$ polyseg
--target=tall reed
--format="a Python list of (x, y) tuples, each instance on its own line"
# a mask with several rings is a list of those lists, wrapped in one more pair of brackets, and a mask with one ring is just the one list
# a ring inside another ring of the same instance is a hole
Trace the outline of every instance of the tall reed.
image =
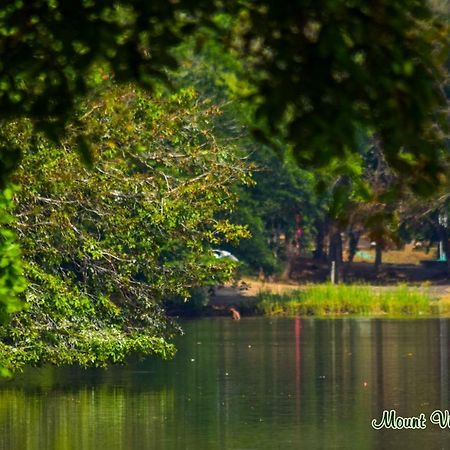
[(322, 284), (318, 285), (308, 285), (304, 288), (279, 295), (266, 292), (261, 292), (258, 297), (258, 309), (265, 315), (337, 315), (344, 314), (367, 315), (428, 315), (436, 312), (435, 304), (429, 292), (423, 288), (400, 285), (392, 287), (374, 287), (366, 285), (345, 285)]

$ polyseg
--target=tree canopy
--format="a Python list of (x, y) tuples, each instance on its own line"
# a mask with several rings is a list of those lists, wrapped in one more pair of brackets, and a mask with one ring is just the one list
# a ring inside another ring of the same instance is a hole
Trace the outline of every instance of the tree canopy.
[[(99, 76), (112, 77), (118, 81), (136, 80), (150, 86), (155, 79), (164, 77), (166, 68), (176, 66), (173, 50), (186, 36), (198, 33), (202, 26), (215, 31), (209, 34), (231, 46), (246, 60), (258, 107), (258, 116), (270, 131), (279, 133), (292, 144), (300, 161), (323, 164), (334, 156), (354, 151), (355, 127), (371, 128), (379, 133), (390, 164), (402, 173), (418, 190), (429, 191), (442, 172), (439, 154), (445, 120), (445, 97), (441, 89), (445, 78), (443, 68), (448, 52), (448, 26), (434, 14), (425, 0), (342, 1), (268, 0), (256, 4), (250, 1), (212, 2), (182, 0), (177, 2), (124, 0), (117, 2), (35, 0), (28, 2), (9, 0), (0, 7), (0, 23), (2, 64), (0, 68), (0, 99), (2, 122), (22, 116), (29, 117), (56, 139), (60, 136), (78, 97), (86, 94)], [(17, 163), (20, 149), (4, 134), (0, 175), (6, 176)], [(85, 145), (80, 145), (81, 153), (86, 153)]]
[[(101, 365), (113, 361), (121, 361), (132, 351), (144, 354), (170, 355), (174, 349), (169, 343), (174, 331), (161, 306), (162, 300), (171, 296), (189, 297), (189, 288), (220, 283), (230, 275), (232, 268), (228, 262), (214, 257), (209, 248), (224, 241), (239, 239), (247, 234), (245, 227), (231, 224), (223, 213), (233, 205), (235, 198), (231, 191), (235, 183), (246, 183), (249, 179), (248, 170), (234, 144), (214, 135), (214, 123), (220, 112), (215, 105), (209, 105), (199, 100), (192, 89), (180, 91), (169, 96), (151, 96), (133, 86), (118, 87), (110, 86), (80, 107), (79, 120), (68, 127), (67, 135), (60, 145), (51, 144), (44, 136), (32, 136), (30, 122), (21, 120), (11, 131), (20, 136), (23, 147), (31, 146), (14, 177), (15, 183), (25, 187), (17, 193), (14, 223), (22, 249), (29, 286), (25, 296), (25, 308), (1, 331), (0, 362), (3, 366), (16, 368), (27, 362), (77, 363), (85, 365)], [(84, 168), (75, 150), (78, 133), (89, 134), (98, 162), (92, 170)]]
[(390, 166), (401, 173), (403, 182), (408, 182), (421, 193), (432, 192), (438, 179), (446, 175), (441, 153), (448, 126), (448, 110), (443, 87), (445, 80), (445, 65), (448, 55), (448, 26), (433, 15), (426, 0), (411, 1), (405, 0), (368, 2), (362, 1), (330, 1), (269, 1), (242, 12), (242, 47), (251, 54), (249, 73), (253, 79), (260, 104), (257, 113), (270, 131), (279, 133), (291, 144), (298, 159), (302, 164), (315, 163), (323, 166), (335, 157), (357, 152), (357, 131), (362, 129), (377, 133)]

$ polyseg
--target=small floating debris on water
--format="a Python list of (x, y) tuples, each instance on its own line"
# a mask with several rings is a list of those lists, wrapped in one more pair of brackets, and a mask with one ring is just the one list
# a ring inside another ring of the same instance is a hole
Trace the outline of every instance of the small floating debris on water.
[(195, 362), (195, 359), (193, 358), (190, 359), (191, 362)]
[(366, 387), (368, 386), (368, 383), (365, 381), (364, 380), (363, 386)]
[(248, 348), (252, 348), (252, 346), (250, 345), (248, 345)]
[(319, 375), (318, 379), (319, 378), (320, 379), (324, 379), (327, 377), (324, 375)]

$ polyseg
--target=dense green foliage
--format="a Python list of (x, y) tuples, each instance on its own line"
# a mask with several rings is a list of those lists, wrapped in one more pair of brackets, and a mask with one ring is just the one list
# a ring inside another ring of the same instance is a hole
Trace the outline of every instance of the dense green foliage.
[(0, 223), (4, 227), (0, 229), (0, 266), (2, 270), (0, 280), (0, 321), (4, 323), (8, 314), (19, 310), (21, 306), (19, 295), (25, 290), (26, 282), (22, 272), (23, 270), (20, 258), (20, 248), (16, 241), (16, 235), (10, 226), (15, 224), (11, 212), (13, 205), (12, 198), (15, 190), (12, 187), (4, 188), (0, 193)]
[[(315, 233), (314, 220), (323, 214), (321, 206), (321, 201), (314, 189), (315, 185), (315, 174), (302, 170), (293, 162), (288, 160), (284, 161), (267, 148), (261, 147), (258, 151), (251, 154), (249, 158), (256, 167), (254, 175), (255, 185), (248, 187), (239, 188), (239, 199), (232, 217), (238, 223), (247, 224), (251, 233), (251, 237), (229, 247), (239, 258), (246, 262), (253, 271), (261, 271), (266, 275), (280, 274), (284, 266), (289, 264), (290, 260), (294, 255), (298, 255), (300, 251), (310, 250), (312, 237)], [(289, 266), (285, 269), (289, 273)]]
[[(149, 84), (164, 76), (164, 70), (177, 64), (169, 51), (178, 44), (197, 21), (207, 21), (207, 15), (214, 12), (217, 6), (214, 2), (192, 2), (183, 0), (175, 3), (160, 1), (145, 2), (130, 0), (100, 2), (85, 0), (66, 1), (48, 0), (36, 0), (30, 1), (8, 0), (0, 7), (0, 30), (2, 55), (7, 63), (0, 67), (0, 103), (2, 107), (2, 120), (24, 116), (30, 118), (40, 128), (44, 128), (50, 136), (59, 139), (63, 131), (61, 127), (70, 119), (77, 100), (95, 86), (100, 78), (114, 77), (118, 81), (134, 80)], [(17, 159), (14, 154), (20, 147), (9, 148), (4, 141), (1, 150), (10, 150), (1, 159), (1, 181)]]
[[(233, 221), (247, 226), (250, 232), (250, 237), (235, 244), (228, 244), (224, 247), (238, 257), (252, 273), (259, 272), (269, 275), (281, 272), (285, 264), (298, 249), (310, 247), (312, 237), (315, 231), (314, 221), (323, 215), (323, 194), (319, 199), (315, 188), (320, 175), (318, 170), (309, 170), (301, 169), (286, 149), (278, 155), (273, 149), (257, 140), (252, 133), (254, 105), (241, 101), (242, 93), (251, 91), (251, 87), (244, 74), (245, 70), (243, 62), (225, 52), (223, 46), (210, 38), (202, 46), (201, 51), (193, 52), (193, 44), (189, 42), (179, 50), (178, 57), (182, 62), (181, 67), (177, 72), (172, 74), (173, 82), (182, 86), (194, 86), (202, 97), (221, 106), (223, 113), (218, 124), (219, 131), (224, 138), (237, 142), (243, 150), (252, 169), (254, 184), (236, 187), (237, 202), (232, 214)], [(301, 228), (301, 237), (295, 234)]]
[[(446, 23), (433, 15), (426, 0), (383, 0), (369, 4), (365, 1), (292, 1), (266, 0), (256, 5), (245, 0), (226, 3), (182, 0), (176, 2), (123, 0), (116, 2), (34, 0), (30, 2), (9, 0), (0, 7), (1, 50), (7, 63), (0, 66), (0, 102), (3, 121), (26, 116), (56, 139), (62, 134), (62, 126), (69, 118), (78, 98), (93, 88), (99, 77), (114, 77), (117, 81), (136, 80), (149, 85), (157, 78), (164, 78), (165, 70), (178, 64), (171, 51), (188, 35), (196, 35), (201, 41), (201, 27), (217, 31), (207, 35), (221, 40), (243, 57), (247, 65), (246, 75), (251, 81), (258, 105), (258, 115), (271, 131), (280, 132), (293, 146), (299, 160), (319, 163), (355, 150), (355, 126), (378, 130), (390, 164), (404, 174), (418, 189), (427, 190), (442, 170), (438, 155), (439, 144), (443, 140), (431, 123), (446, 126), (445, 116), (439, 113), (445, 105), (445, 98), (439, 88), (444, 79), (442, 69), (448, 50)], [(3, 132), (0, 177), (3, 181), (17, 162), (20, 148)]]
[(434, 191), (437, 180), (447, 175), (440, 154), (445, 139), (443, 131), (448, 129), (446, 99), (441, 85), (445, 80), (444, 65), (448, 56), (448, 27), (430, 12), (428, 3), (423, 0), (399, 0), (386, 2), (346, 1), (274, 1), (265, 2), (242, 13), (244, 51), (250, 52), (252, 59), (250, 74), (254, 79), (260, 102), (257, 114), (269, 129), (282, 135), (286, 141), (290, 142), (299, 161), (324, 165), (335, 156), (343, 157), (357, 150), (357, 129), (377, 131), (389, 165), (402, 174), (402, 181), (411, 184), (415, 190), (424, 193)]
[[(209, 249), (224, 240), (234, 240), (246, 235), (244, 227), (234, 226), (224, 217), (220, 220), (215, 217), (230, 208), (235, 200), (230, 190), (235, 183), (248, 181), (248, 173), (233, 145), (214, 137), (214, 122), (220, 113), (216, 107), (198, 101), (193, 90), (185, 90), (170, 96), (153, 97), (133, 87), (119, 88), (112, 87), (103, 91), (83, 107), (76, 125), (69, 127), (66, 140), (59, 146), (52, 145), (43, 137), (38, 137), (36, 146), (28, 152), (14, 180), (27, 188), (17, 194), (16, 222), (30, 284), (26, 294), (26, 310), (14, 316), (10, 325), (2, 330), (1, 362), (6, 366), (15, 368), (26, 362), (79, 363), (85, 365), (102, 365), (110, 361), (121, 361), (132, 351), (144, 354), (154, 353), (164, 357), (173, 353), (173, 348), (168, 342), (174, 331), (161, 308), (162, 299), (176, 295), (188, 298), (190, 288), (219, 283), (228, 277), (232, 268), (229, 262), (214, 258)], [(84, 168), (74, 150), (79, 133), (89, 134), (98, 163), (92, 171)], [(25, 140), (30, 130), (28, 121), (16, 125), (15, 133)]]

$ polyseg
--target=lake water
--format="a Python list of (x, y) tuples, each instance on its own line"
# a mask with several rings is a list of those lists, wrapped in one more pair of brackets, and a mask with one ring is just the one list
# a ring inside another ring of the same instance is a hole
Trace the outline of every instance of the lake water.
[[(442, 429), (427, 420), (432, 411), (449, 409), (449, 321), (445, 319), (402, 320), (350, 319), (283, 319), (247, 318), (235, 323), (226, 317), (191, 321), (183, 323), (186, 334), (177, 340), (179, 350), (174, 360), (163, 362), (151, 359), (107, 370), (87, 370), (49, 367), (29, 370), (15, 380), (0, 385), (0, 450), (119, 450), (284, 449), (450, 449), (450, 428)], [(417, 416), (424, 412), (428, 427), (423, 430), (374, 430), (371, 426), (372, 419), (381, 417), (382, 411), (393, 409), (401, 416)]]

